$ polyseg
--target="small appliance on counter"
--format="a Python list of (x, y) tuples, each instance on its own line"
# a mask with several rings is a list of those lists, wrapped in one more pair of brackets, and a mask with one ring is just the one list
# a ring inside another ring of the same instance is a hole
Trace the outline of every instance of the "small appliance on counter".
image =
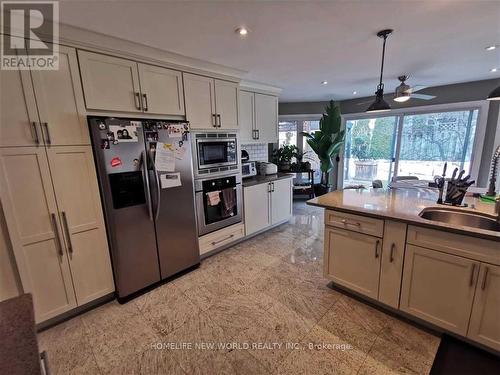
[(242, 162), (242, 178), (247, 178), (252, 177), (257, 175), (257, 171), (256, 164), (254, 161), (245, 161), (247, 162)]
[(277, 165), (269, 162), (258, 162), (257, 168), (259, 172), (259, 175), (264, 175), (262, 176), (276, 174), (278, 171)]

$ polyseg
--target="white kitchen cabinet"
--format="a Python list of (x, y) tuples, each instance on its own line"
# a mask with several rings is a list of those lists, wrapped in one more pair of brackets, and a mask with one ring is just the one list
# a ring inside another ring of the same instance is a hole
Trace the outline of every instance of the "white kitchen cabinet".
[(154, 114), (173, 115), (177, 115), (181, 116), (185, 115), (184, 102), (184, 92), (181, 72), (151, 65), (139, 63), (138, 67), (143, 105), (143, 110), (148, 113)]
[(271, 223), (272, 225), (288, 220), (292, 215), (292, 200), (293, 196), (292, 185), (292, 181), (291, 177), (286, 179), (282, 179), (271, 182)]
[(85, 113), (83, 96), (75, 49), (59, 45), (59, 70), (35, 70), (31, 72), (40, 121), (41, 137), (46, 145), (81, 145), (90, 144), (88, 129)]
[(244, 187), (244, 201), (245, 233), (247, 236), (265, 229), (271, 226), (282, 223), (290, 219), (292, 215), (292, 178), (286, 178), (250, 186)]
[(278, 99), (276, 96), (240, 90), (240, 137), (242, 142), (253, 143), (257, 142), (264, 143), (273, 143), (278, 141)]
[(257, 132), (257, 137), (258, 141), (268, 143), (273, 143), (278, 141), (278, 98), (275, 96), (255, 93), (255, 128)]
[(403, 265), (406, 239), (407, 225), (401, 222), (386, 220), (384, 225), (383, 244), (381, 258), (381, 265), (378, 300), (392, 307), (397, 309), (399, 305), (400, 289)]
[(215, 84), (216, 114), (219, 129), (238, 129), (239, 125), (239, 87), (237, 83), (215, 79)]
[(488, 346), (500, 352), (500, 267), (488, 264), (482, 263), (480, 267), (479, 276), (477, 280), (476, 290), (472, 310), (467, 336), (473, 340)]
[(240, 90), (240, 142), (249, 142), (255, 141), (255, 115), (254, 104), (255, 96), (253, 92), (246, 91)]
[(239, 126), (239, 89), (236, 83), (188, 73), (183, 73), (186, 113), (186, 119), (190, 122), (191, 128), (211, 130), (220, 129), (231, 129), (236, 130)]
[(407, 244), (405, 255), (400, 306), (401, 310), (455, 333), (466, 336), (474, 295), (475, 287), (479, 270), (479, 262), (465, 258)]
[(185, 94), (186, 120), (190, 122), (191, 129), (216, 129), (215, 96), (214, 79), (207, 77), (191, 74), (183, 73), (183, 78)]
[(91, 146), (80, 146), (78, 147), (53, 147), (48, 150), (48, 156), (58, 209), (64, 235), (65, 244), (68, 251), (69, 261), (77, 303), (81, 305), (113, 292), (114, 287), (105, 228)]
[(244, 206), (245, 228), (245, 233), (247, 236), (269, 227), (271, 225), (270, 202), (270, 192), (271, 188), (268, 182), (247, 187), (244, 187)]
[(374, 299), (378, 298), (381, 254), (382, 250), (382, 241), (380, 238), (360, 233), (352, 232), (347, 230), (330, 227), (325, 227), (325, 250), (324, 273), (326, 277), (339, 284)]
[(51, 181), (49, 167), (44, 149), (35, 147), (0, 148), (0, 194), (10, 238), (13, 248), (24, 292), (33, 293), (35, 316), (37, 323), (46, 320), (76, 307), (76, 301), (73, 289), (67, 254), (62, 241), (62, 229)]
[(142, 98), (140, 90), (139, 76), (136, 62), (129, 60), (85, 51), (79, 50), (78, 55), (80, 66), (80, 70), (86, 105), (87, 109), (96, 110), (103, 110), (127, 112), (142, 112)]
[(38, 116), (34, 94), (30, 75), (30, 71), (6, 70), (0, 69), (0, 89), (1, 93), (0, 98), (0, 146), (32, 146), (38, 144), (41, 136), (38, 124)]

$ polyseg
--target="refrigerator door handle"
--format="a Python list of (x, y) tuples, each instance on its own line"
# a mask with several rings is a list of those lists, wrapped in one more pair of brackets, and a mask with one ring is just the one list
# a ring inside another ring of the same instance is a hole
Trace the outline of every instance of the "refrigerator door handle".
[(140, 167), (146, 187), (145, 195), (148, 208), (149, 217), (152, 222), (153, 220), (153, 216), (151, 199), (150, 192), (150, 186), (149, 179), (147, 171), (147, 166), (146, 151), (142, 151), (141, 158)]
[(152, 156), (150, 156), (150, 159), (153, 167), (153, 171), (155, 176), (156, 189), (157, 193), (157, 200), (155, 214), (155, 221), (157, 221), (159, 216), (160, 207), (161, 193), (160, 186), (160, 182), (157, 169), (156, 168), (155, 162)]

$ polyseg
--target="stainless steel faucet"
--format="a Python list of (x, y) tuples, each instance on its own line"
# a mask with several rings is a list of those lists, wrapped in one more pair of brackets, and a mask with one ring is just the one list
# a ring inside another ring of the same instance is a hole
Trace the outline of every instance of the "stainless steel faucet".
[(489, 184), (487, 193), (485, 194), (488, 196), (495, 196), (496, 194), (495, 190), (496, 188), (496, 181), (498, 174), (498, 165), (500, 158), (500, 144), (496, 149), (493, 155), (491, 163), (491, 168)]

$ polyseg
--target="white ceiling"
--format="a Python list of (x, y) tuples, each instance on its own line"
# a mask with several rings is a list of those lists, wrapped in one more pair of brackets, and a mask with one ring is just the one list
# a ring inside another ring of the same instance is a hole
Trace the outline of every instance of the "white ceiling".
[[(387, 0), (316, 1), (145, 1), (89, 1), (67, 0), (60, 2), (60, 16), (61, 22), (141, 43), (169, 51), (249, 71), (244, 78), (282, 87), (283, 91), (280, 101), (302, 101), (337, 100), (372, 95), (377, 84), (380, 66), (381, 40), (374, 35), (382, 28), (393, 28), (396, 32), (388, 39), (386, 58), (385, 79), (386, 92), (392, 92), (398, 83), (396, 77), (401, 74), (411, 74), (410, 84), (422, 84), (432, 86), (492, 78), (500, 76), (500, 50), (485, 52), (486, 45), (500, 44), (500, 1), (472, 0), (391, 1)], [(252, 31), (244, 40), (233, 32), (238, 25), (245, 25)], [(499, 73), (491, 73), (490, 68), (499, 67)], [(328, 80), (328, 85), (321, 85), (322, 80)]]

